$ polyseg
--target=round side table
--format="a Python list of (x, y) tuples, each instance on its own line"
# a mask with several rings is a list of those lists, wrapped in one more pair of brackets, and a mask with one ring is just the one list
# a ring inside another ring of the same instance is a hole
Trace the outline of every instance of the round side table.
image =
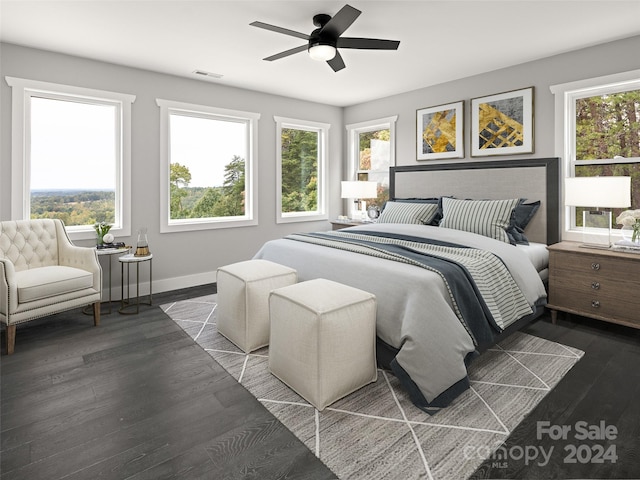
[[(121, 265), (121, 306), (118, 311), (122, 314), (135, 314), (139, 313), (140, 299), (139, 284), (140, 286), (140, 277), (139, 272), (140, 264), (144, 262), (149, 262), (149, 301), (142, 304), (148, 305), (152, 305), (152, 254), (145, 256), (136, 256), (133, 254), (128, 254), (122, 256), (118, 259)], [(132, 302), (130, 294), (130, 275), (129, 268), (131, 264), (136, 264), (136, 299), (135, 303)], [(127, 266), (127, 273), (126, 277), (127, 281), (127, 296), (125, 300), (124, 291), (125, 280), (124, 269), (125, 263)]]

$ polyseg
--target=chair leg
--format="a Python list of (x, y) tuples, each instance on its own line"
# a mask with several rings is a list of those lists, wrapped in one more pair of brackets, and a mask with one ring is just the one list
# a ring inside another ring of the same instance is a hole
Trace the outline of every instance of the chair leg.
[(16, 326), (15, 324), (11, 324), (6, 326), (6, 340), (7, 354), (10, 355), (14, 353), (15, 344)]
[(100, 314), (101, 306), (100, 301), (93, 303), (93, 307), (94, 325), (99, 327), (100, 323)]

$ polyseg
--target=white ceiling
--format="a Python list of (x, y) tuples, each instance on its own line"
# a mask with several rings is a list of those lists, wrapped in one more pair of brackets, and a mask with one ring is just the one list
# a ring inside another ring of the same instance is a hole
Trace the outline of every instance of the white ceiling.
[[(304, 0), (291, 1), (143, 0), (85, 0), (63, 1), (0, 0), (0, 41), (213, 82), (339, 106), (347, 106), (598, 44), (640, 34), (640, 0), (533, 0), (459, 1), (348, 0), (349, 4), (363, 12), (343, 36), (392, 39), (401, 41), (398, 51), (340, 50), (347, 67), (336, 74), (326, 63), (314, 61), (304, 52), (272, 62), (262, 61), (264, 57), (304, 44), (304, 40), (249, 26), (256, 20), (308, 34), (313, 30), (312, 17), (318, 13), (334, 14), (348, 1)], [(221, 79), (210, 79), (193, 75), (195, 69), (224, 75)]]

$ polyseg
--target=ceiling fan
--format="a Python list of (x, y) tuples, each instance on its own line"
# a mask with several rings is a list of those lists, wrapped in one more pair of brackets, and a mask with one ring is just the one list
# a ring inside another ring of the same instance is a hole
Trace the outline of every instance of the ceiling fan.
[(318, 14), (313, 17), (313, 23), (317, 28), (309, 35), (284, 28), (256, 21), (249, 25), (307, 40), (307, 44), (264, 58), (267, 61), (273, 61), (307, 50), (313, 59), (327, 62), (335, 72), (345, 68), (345, 64), (337, 48), (384, 50), (397, 50), (400, 41), (366, 38), (341, 37), (362, 12), (346, 4), (339, 12), (332, 17), (326, 14)]

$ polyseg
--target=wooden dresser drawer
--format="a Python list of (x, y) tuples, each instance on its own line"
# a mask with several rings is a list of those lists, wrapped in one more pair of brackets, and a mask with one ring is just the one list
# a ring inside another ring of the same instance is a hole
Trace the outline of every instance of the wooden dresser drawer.
[(603, 319), (616, 321), (616, 323), (631, 323), (640, 327), (640, 300), (630, 298), (629, 296), (612, 296), (606, 295), (602, 292), (583, 290), (575, 290), (564, 286), (550, 289), (549, 300), (549, 304), (553, 306), (560, 306), (565, 310), (574, 311), (583, 315)]
[[(638, 276), (638, 265), (618, 258), (608, 258), (592, 254), (577, 254), (565, 252), (561, 253), (553, 251), (550, 255), (549, 267), (550, 265), (550, 271), (565, 271), (569, 274), (577, 276), (587, 275), (596, 278), (607, 278), (615, 280), (622, 278), (631, 279)], [(636, 280), (640, 283), (640, 278)]]
[(569, 270), (556, 269), (550, 276), (549, 281), (550, 296), (555, 288), (568, 289), (574, 290), (586, 294), (603, 296), (621, 301), (632, 302), (640, 306), (640, 274), (636, 276), (620, 276), (602, 275), (598, 272), (589, 272), (577, 274)]

